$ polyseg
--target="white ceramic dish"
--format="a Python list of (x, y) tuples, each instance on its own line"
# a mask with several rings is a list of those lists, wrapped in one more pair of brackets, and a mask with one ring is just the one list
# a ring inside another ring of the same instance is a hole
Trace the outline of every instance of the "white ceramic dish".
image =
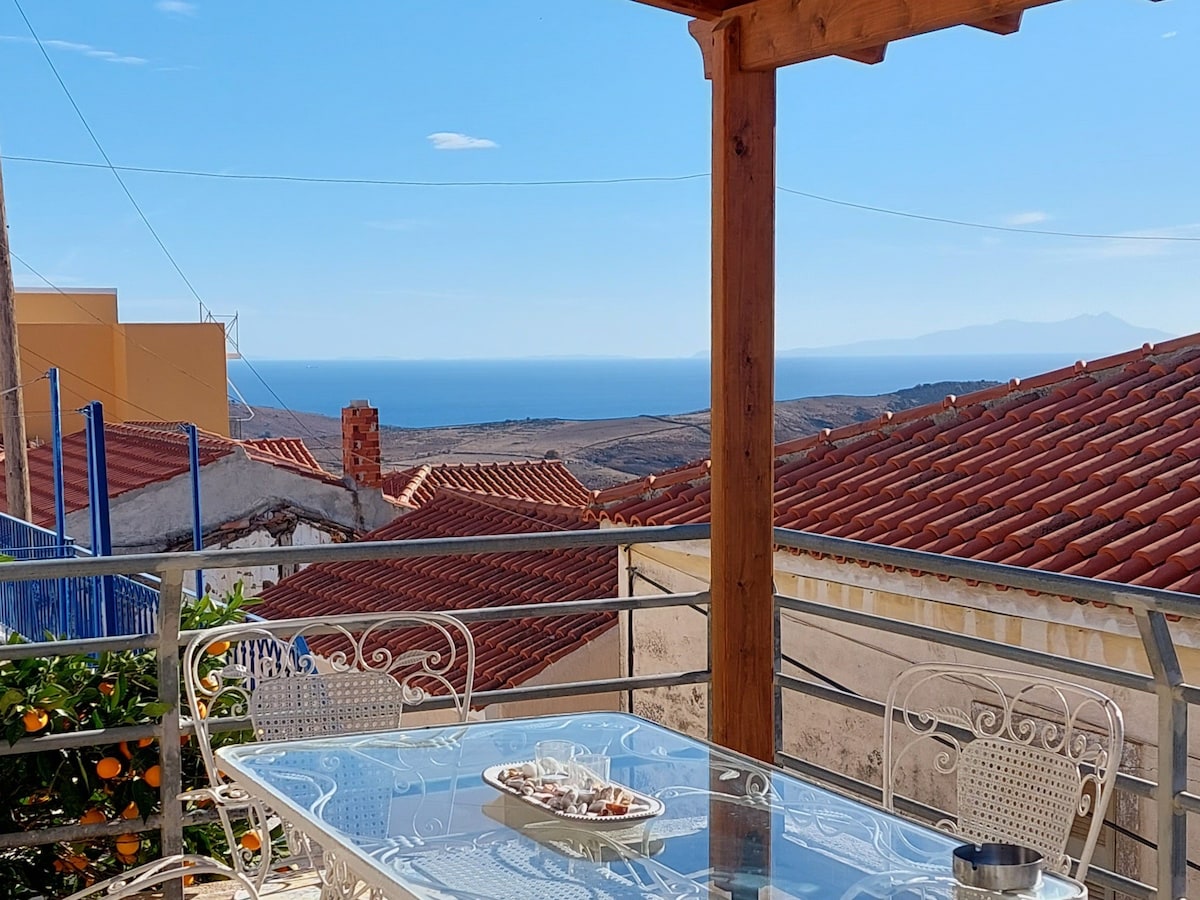
[(660, 815), (666, 810), (661, 800), (640, 793), (622, 785), (611, 784), (623, 791), (632, 798), (628, 811), (622, 814), (571, 813), (555, 809), (536, 795), (526, 795), (504, 783), (501, 779), (502, 774), (513, 769), (519, 769), (527, 763), (517, 762), (491, 766), (482, 773), (483, 781), (490, 786), (508, 797), (515, 799), (547, 816), (588, 827), (602, 827), (606, 830), (624, 828)]

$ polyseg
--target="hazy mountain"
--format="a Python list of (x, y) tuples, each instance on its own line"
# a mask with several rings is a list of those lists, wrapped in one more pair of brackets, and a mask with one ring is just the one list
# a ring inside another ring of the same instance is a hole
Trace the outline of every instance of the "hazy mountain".
[(980, 325), (939, 331), (912, 338), (872, 340), (833, 346), (780, 350), (777, 355), (783, 357), (810, 356), (974, 355), (1067, 353), (1080, 358), (1094, 358), (1135, 348), (1146, 342), (1155, 343), (1175, 336), (1160, 330), (1132, 325), (1108, 313), (1083, 315), (1058, 322), (1034, 322), (1007, 320), (988, 325)]

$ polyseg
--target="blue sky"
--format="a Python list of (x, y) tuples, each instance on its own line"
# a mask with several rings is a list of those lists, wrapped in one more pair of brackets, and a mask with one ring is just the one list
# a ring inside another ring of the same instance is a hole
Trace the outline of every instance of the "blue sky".
[[(445, 181), (570, 179), (703, 173), (709, 169), (709, 89), (684, 19), (624, 0), (421, 0), (332, 3), (135, 0), (89, 3), (22, 0), (28, 15), (114, 163), (216, 171)], [(566, 187), (369, 187), (217, 181), (128, 173), (127, 184), (207, 304), (218, 313), (240, 312), (242, 349), (250, 358), (485, 357), (564, 355), (690, 356), (708, 344), (708, 186), (706, 181)], [(1072, 231), (1200, 236), (1200, 187), (1195, 160), (1200, 138), (1200, 8), (1183, 0), (1068, 0), (1027, 13), (1021, 33), (1003, 38), (965, 27), (894, 44), (879, 67), (828, 59), (784, 70), (779, 81), (779, 182), (785, 186), (856, 202), (978, 222)], [(1050, 320), (1101, 310), (1174, 333), (1200, 332), (1200, 243), (1092, 241), (986, 232), (881, 215), (780, 195), (777, 342), (783, 348), (906, 335), (1008, 318)], [(107, 171), (55, 167), (8, 160), (4, 169), (13, 249), (60, 286), (117, 286), (126, 320), (195, 319), (196, 304)], [(100, 159), (9, 0), (0, 0), (0, 84), (0, 134), (4, 154), (96, 162)], [(17, 264), (19, 286), (38, 281)], [(442, 144), (484, 143), (471, 149), (437, 149)]]

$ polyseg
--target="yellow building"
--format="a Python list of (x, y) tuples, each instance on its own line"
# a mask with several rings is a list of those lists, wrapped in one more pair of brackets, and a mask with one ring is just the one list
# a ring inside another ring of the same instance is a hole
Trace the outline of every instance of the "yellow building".
[(84, 418), (75, 411), (93, 399), (103, 402), (106, 421), (187, 421), (220, 435), (228, 435), (228, 417), (225, 333), (220, 323), (120, 323), (115, 289), (87, 289), (68, 292), (17, 290), (15, 303), (23, 383), (33, 382), (24, 389), (28, 439), (46, 441), (52, 438), (48, 381), (33, 381), (55, 365), (60, 372), (64, 433), (82, 430)]

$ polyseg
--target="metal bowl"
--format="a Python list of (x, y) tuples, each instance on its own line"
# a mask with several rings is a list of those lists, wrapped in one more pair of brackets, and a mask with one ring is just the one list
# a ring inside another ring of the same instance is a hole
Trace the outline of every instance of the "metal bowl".
[(1032, 849), (1014, 844), (998, 843), (985, 843), (981, 845), (967, 844), (960, 846), (953, 851), (953, 875), (961, 885), (992, 891), (1013, 891), (1029, 889), (1036, 885), (1043, 866), (1043, 855)]

